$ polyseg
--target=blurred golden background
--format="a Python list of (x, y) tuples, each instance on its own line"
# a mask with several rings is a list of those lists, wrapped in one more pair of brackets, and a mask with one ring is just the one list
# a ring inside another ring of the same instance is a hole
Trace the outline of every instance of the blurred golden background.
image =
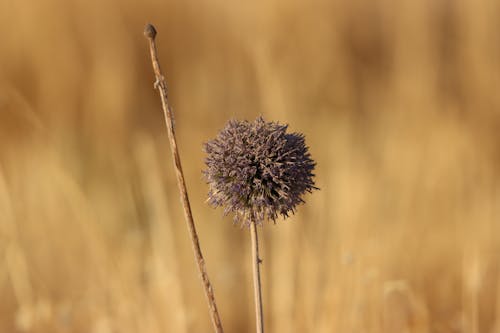
[(211, 332), (212, 328), (182, 215), (159, 98), (153, 87), (153, 75), (143, 28), (147, 21), (157, 25), (160, 60), (167, 75), (180, 149), (195, 220), (226, 332), (254, 332), (249, 231), (233, 226), (230, 219), (205, 204), (207, 188), (202, 176), (203, 160), (202, 143), (212, 138), (230, 117), (252, 120), (259, 116), (289, 124), (292, 130), (305, 133), (312, 156), (317, 160), (316, 181), (321, 190), (307, 196), (295, 217), (263, 228), (262, 243), (265, 321), (268, 332), (500, 332), (500, 90), (500, 2), (493, 0), (370, 1), (366, 0), (176, 1), (0, 0), (0, 332), (152, 332)]

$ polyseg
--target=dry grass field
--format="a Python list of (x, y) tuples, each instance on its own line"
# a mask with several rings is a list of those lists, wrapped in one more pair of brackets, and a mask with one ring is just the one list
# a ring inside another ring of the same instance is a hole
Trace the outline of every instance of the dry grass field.
[(0, 0), (0, 332), (163, 333), (212, 332), (206, 303), (196, 269), (180, 205), (159, 99), (156, 90), (143, 28), (147, 21), (157, 25), (160, 57), (170, 88), (170, 99), (175, 111), (177, 135), (195, 220), (226, 332), (254, 332), (249, 231), (232, 225), (231, 218), (207, 206), (202, 146), (231, 118), (254, 120), (259, 115), (288, 124), (292, 130), (303, 132), (317, 165), (316, 181), (321, 190), (312, 193), (291, 219), (267, 224), (261, 234), (262, 244), (265, 319), (268, 332), (500, 333), (500, 4), (497, 0), (433, 0), (411, 1), (368, 0), (174, 1)]

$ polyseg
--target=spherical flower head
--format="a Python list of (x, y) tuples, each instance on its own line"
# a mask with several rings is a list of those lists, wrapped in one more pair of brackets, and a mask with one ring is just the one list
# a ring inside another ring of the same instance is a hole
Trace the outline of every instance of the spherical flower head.
[(303, 135), (298, 133), (287, 133), (288, 126), (273, 122), (267, 122), (260, 116), (254, 122), (231, 120), (226, 125), (218, 134), (216, 138), (206, 143), (203, 148), (207, 154), (205, 162), (207, 167), (204, 173), (209, 186), (208, 203), (215, 207), (224, 206), (224, 214), (234, 213), (234, 222), (249, 226), (252, 221), (260, 225), (266, 218), (275, 221), (279, 215), (287, 218), (290, 213), (294, 213), (297, 205), (304, 202), (302, 196), (307, 192), (311, 192), (316, 188), (313, 181), (315, 164), (308, 151)]

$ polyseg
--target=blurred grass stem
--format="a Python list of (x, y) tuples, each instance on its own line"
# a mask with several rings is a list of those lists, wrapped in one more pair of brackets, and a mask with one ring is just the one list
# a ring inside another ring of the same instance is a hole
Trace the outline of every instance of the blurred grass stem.
[(203, 284), (209, 307), (211, 318), (216, 333), (223, 332), (222, 325), (216, 304), (215, 297), (212, 286), (209, 279), (193, 219), (186, 187), (176, 140), (173, 118), (173, 113), (168, 102), (168, 93), (166, 81), (161, 71), (158, 59), (155, 39), (156, 35), (156, 31), (153, 25), (147, 24), (144, 31), (144, 35), (148, 39), (153, 69), (156, 79), (154, 86), (159, 92), (161, 98), (162, 106), (173, 158), (181, 200), (183, 207), (188, 230), (190, 236), (195, 257)]

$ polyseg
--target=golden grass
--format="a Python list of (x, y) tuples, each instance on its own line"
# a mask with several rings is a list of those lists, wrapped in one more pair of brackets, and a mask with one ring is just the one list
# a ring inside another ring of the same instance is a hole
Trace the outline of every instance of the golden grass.
[(499, 270), (500, 232), (499, 141), (500, 81), (500, 2), (491, 0), (425, 1), (258, 1), (245, 4), (222, 2), (103, 1), (99, 2), (49, 0), (28, 2), (4, 0), (0, 5), (0, 287), (0, 332), (209, 332), (211, 325), (182, 217), (159, 102), (152, 86), (154, 82), (142, 29), (149, 20), (157, 25), (160, 57), (170, 85), (171, 102), (175, 110), (178, 139), (195, 218), (226, 332), (252, 332), (254, 328), (248, 235), (204, 203), (206, 188), (200, 171), (203, 167), (202, 142), (211, 138), (229, 117), (254, 119), (257, 115), (289, 123), (292, 129), (304, 132), (317, 166), (317, 183), (320, 188), (290, 221), (265, 227), (262, 238), (265, 323), (269, 332), (500, 332), (500, 305)]

